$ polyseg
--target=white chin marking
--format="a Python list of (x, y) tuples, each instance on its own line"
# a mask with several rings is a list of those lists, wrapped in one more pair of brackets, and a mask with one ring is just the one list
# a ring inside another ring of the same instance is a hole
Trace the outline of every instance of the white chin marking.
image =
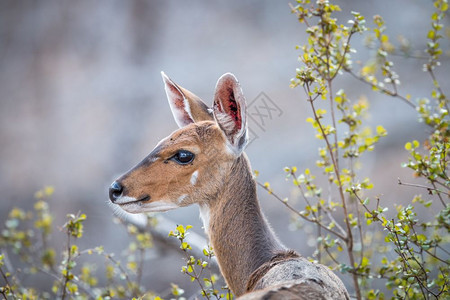
[(194, 171), (191, 177), (190, 180), (191, 185), (195, 185), (197, 181), (198, 177), (198, 171), (197, 169), (195, 172)]
[(171, 202), (161, 201), (154, 201), (156, 202), (144, 203), (142, 206), (145, 212), (164, 212), (166, 211), (175, 209), (179, 207), (180, 206), (176, 204)]
[(124, 204), (131, 202), (137, 201), (137, 199), (133, 197), (123, 196), (121, 196), (121, 197), (117, 199), (114, 203), (115, 204), (121, 205)]
[(123, 210), (128, 213), (136, 214), (139, 213), (143, 213), (142, 206), (136, 203), (130, 203), (128, 204), (118, 204), (117, 206), (121, 208)]
[[(127, 197), (121, 197), (114, 203), (121, 207), (121, 208), (127, 212), (132, 213), (158, 212), (163, 212), (175, 209), (180, 206), (176, 204), (171, 202), (164, 201), (144, 202), (135, 202), (136, 200), (135, 198)], [(123, 200), (122, 198), (128, 198)]]

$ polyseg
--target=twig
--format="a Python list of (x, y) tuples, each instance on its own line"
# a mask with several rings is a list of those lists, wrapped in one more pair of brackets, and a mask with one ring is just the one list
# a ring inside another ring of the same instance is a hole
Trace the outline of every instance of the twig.
[[(7, 270), (14, 270), (13, 266), (9, 258), (8, 253), (6, 248), (2, 248), (2, 251), (1, 251), (4, 256), (3, 261), (5, 266)], [(19, 277), (14, 275), (14, 279), (15, 281), (18, 286), (22, 286), (22, 285), (21, 281)]]
[(331, 252), (330, 254), (328, 247), (324, 247), (325, 250), (328, 255), (331, 259), (337, 266), (341, 265), (341, 263), (337, 261), (337, 260), (332, 254)]
[[(398, 180), (398, 184), (401, 185), (426, 189), (430, 195), (434, 193), (432, 192), (435, 191), (438, 196), (439, 196), (440, 193), (444, 194), (450, 197), (450, 193), (437, 189), (435, 183), (434, 185), (432, 181), (433, 187), (434, 188), (419, 184), (406, 183), (401, 181), (399, 177)], [(439, 198), (441, 202), (444, 207), (446, 207), (446, 205), (442, 197), (440, 197)]]
[[(355, 259), (353, 253), (353, 248), (354, 244), (352, 231), (348, 215), (348, 211), (346, 202), (346, 198), (344, 194), (343, 185), (340, 176), (340, 170), (337, 161), (330, 143), (317, 114), (313, 101), (309, 101), (313, 112), (315, 121), (317, 122), (322, 135), (326, 143), (329, 154), (333, 164), (334, 170), (338, 184), (337, 184), (342, 204), (342, 206), (345, 216), (344, 220), (347, 228), (347, 233), (345, 241), (347, 248), (347, 252), (349, 257), (350, 263), (353, 267), (355, 264)], [(361, 299), (360, 289), (357, 278), (353, 276), (354, 285), (356, 294), (358, 299)], [(308, 83), (307, 82), (304, 86), (307, 92), (307, 95), (311, 95)], [(308, 97), (311, 99), (311, 96)]]
[[(400, 242), (397, 231), (394, 230), (393, 232), (395, 236), (394, 244), (396, 245), (398, 251), (397, 252), (402, 258), (402, 262), (404, 266), (405, 269), (409, 269), (413, 275), (413, 276), (419, 284), (419, 286), (423, 295), (426, 296), (424, 289), (429, 293), (431, 293), (437, 300), (437, 295), (431, 291), (419, 276), (421, 274), (417, 275), (413, 273), (414, 269), (409, 263), (409, 258), (405, 256), (404, 252), (402, 251), (403, 249)], [(423, 267), (423, 265), (419, 262), (417, 260), (414, 255), (411, 255), (411, 250), (406, 242), (406, 248), (405, 250), (409, 253), (410, 259), (413, 259), (420, 266), (422, 273), (425, 277), (425, 281), (427, 281), (426, 276), (426, 271)], [(391, 223), (395, 223), (393, 219)]]
[[(367, 273), (363, 273), (357, 272), (355, 268), (351, 268), (353, 269), (348, 270), (348, 272), (357, 276), (363, 277), (376, 278), (386, 278), (384, 275), (380, 274)], [(333, 262), (338, 265), (338, 266), (342, 264), (341, 262), (337, 261), (337, 260), (332, 254), (327, 247), (325, 250)]]
[(411, 108), (416, 109), (416, 106), (410, 101), (405, 97), (401, 95), (396, 92), (393, 92), (383, 87), (381, 87), (368, 81), (362, 77), (359, 76), (354, 73), (351, 69), (347, 68), (342, 68), (353, 77), (364, 83), (369, 85), (374, 88), (376, 88), (380, 90), (385, 94), (393, 97), (398, 98), (411, 107)]
[(322, 224), (319, 220), (315, 219), (310, 219), (305, 216), (300, 212), (293, 207), (288, 203), (282, 199), (276, 194), (265, 186), (259, 182), (257, 180), (257, 184), (268, 192), (279, 201), (284, 204), (287, 208), (303, 219), (309, 222), (314, 223), (315, 223), (332, 234), (338, 237), (344, 241), (347, 240), (345, 236), (337, 232), (330, 229), (326, 226)]
[[(336, 226), (341, 232), (344, 237), (346, 234), (346, 232), (334, 218), (328, 209), (324, 209), (325, 212), (327, 216)], [(311, 204), (307, 198), (305, 193), (303, 189), (299, 183), (298, 185), (297, 185), (301, 193), (302, 197), (307, 204), (308, 205), (311, 207)], [(293, 176), (294, 178), (298, 178), (297, 177), (296, 173), (291, 170), (291, 176)], [(312, 212), (314, 217), (316, 217), (314, 212)]]
[[(439, 199), (444, 207), (445, 209), (446, 205), (440, 193), (438, 192), (437, 195)], [(438, 191), (436, 185), (437, 184), (434, 184), (439, 182), (435, 180), (431, 181), (430, 182), (435, 190)]]
[(436, 247), (440, 249), (448, 255), (450, 255), (450, 252), (445, 249), (441, 246), (440, 245), (436, 245)]
[[(8, 278), (5, 273), (4, 273), (2, 268), (0, 266), (0, 272), (5, 282), (5, 284), (8, 288), (9, 286), (9, 290), (13, 296), (13, 298), (17, 298), (16, 297), (14, 293), (13, 289), (8, 279)], [(2, 293), (5, 298), (6, 299), (7, 299), (6, 296), (5, 292), (7, 292), (3, 290)]]
[[(192, 267), (192, 275), (191, 272), (186, 271), (187, 276), (188, 275), (196, 281), (199, 285), (203, 296), (210, 300), (210, 298), (207, 293), (200, 279), (201, 276), (203, 272), (204, 269), (203, 266), (198, 275), (195, 267)], [(186, 261), (189, 265), (190, 258), (190, 255), (188, 254), (186, 249), (183, 249)]]
[[(142, 281), (143, 272), (144, 266), (144, 258), (145, 250), (144, 248), (140, 248), (138, 254), (139, 252), (139, 261), (137, 271), (136, 280), (138, 289), (140, 289), (140, 288)], [(139, 292), (141, 291), (136, 291)], [(137, 294), (136, 296), (138, 296)]]
[(69, 276), (70, 272), (69, 266), (71, 259), (71, 251), (70, 236), (71, 234), (69, 230), (67, 230), (67, 246), (66, 244), (67, 252), (67, 259), (65, 269), (66, 273), (64, 276), (63, 284), (62, 287), (62, 291), (61, 300), (64, 300), (66, 296), (66, 286), (69, 280)]
[(345, 237), (346, 233), (344, 229), (342, 227), (335, 219), (330, 212), (331, 211), (325, 210), (325, 212), (330, 220), (335, 224), (336, 228), (338, 228)]
[(132, 282), (128, 274), (125, 269), (121, 266), (120, 262), (114, 259), (112, 254), (106, 253), (102, 253), (102, 254), (106, 259), (110, 260), (113, 264), (113, 265), (117, 267), (123, 276), (124, 276), (127, 283), (132, 286)]

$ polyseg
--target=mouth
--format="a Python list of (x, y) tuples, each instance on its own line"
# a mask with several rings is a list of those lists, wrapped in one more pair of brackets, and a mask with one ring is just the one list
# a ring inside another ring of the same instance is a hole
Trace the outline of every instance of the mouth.
[(164, 200), (150, 201), (151, 197), (147, 195), (139, 199), (134, 198), (126, 196), (121, 197), (114, 203), (123, 210), (129, 213), (135, 214), (136, 213), (147, 213), (164, 212), (175, 209), (180, 206), (175, 203)]
[(152, 198), (148, 195), (147, 195), (145, 196), (144, 196), (139, 199), (137, 199), (129, 197), (123, 197), (125, 201), (121, 202), (117, 202), (114, 204), (120, 205), (118, 206), (123, 206), (131, 204), (140, 204), (144, 202), (148, 201)]

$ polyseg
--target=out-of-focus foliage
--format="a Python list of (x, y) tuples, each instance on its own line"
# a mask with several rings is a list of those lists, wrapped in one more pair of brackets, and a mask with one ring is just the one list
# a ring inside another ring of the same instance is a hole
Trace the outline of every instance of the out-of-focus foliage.
[[(147, 251), (153, 247), (152, 238), (149, 231), (138, 230), (136, 226), (128, 224), (127, 229), (131, 240), (124, 256), (118, 259), (114, 254), (105, 252), (102, 246), (88, 249), (79, 249), (76, 242), (84, 236), (83, 224), (87, 217), (81, 213), (67, 215), (67, 220), (64, 225), (56, 230), (47, 200), (53, 195), (53, 188), (47, 187), (35, 193), (36, 200), (33, 211), (24, 211), (18, 208), (13, 208), (10, 212), (0, 236), (0, 273), (4, 282), (0, 288), (0, 294), (6, 299), (129, 299), (133, 298), (146, 299), (152, 299), (156, 296), (151, 291), (145, 291), (141, 284), (144, 258)], [(44, 276), (54, 283), (50, 291), (40, 290), (28, 286), (22, 278), (29, 276)], [(79, 264), (83, 257), (97, 254), (104, 262), (105, 268), (101, 270), (101, 265), (85, 263)], [(52, 235), (63, 234), (67, 237), (65, 244), (60, 247), (51, 247)], [(20, 269), (11, 264), (14, 258), (19, 258), (23, 265)], [(108, 280), (104, 286), (99, 286), (99, 274)]]

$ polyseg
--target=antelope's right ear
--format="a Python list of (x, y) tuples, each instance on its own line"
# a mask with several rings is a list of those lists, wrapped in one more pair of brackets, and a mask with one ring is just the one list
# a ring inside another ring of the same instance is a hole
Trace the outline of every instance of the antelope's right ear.
[(244, 96), (239, 83), (235, 76), (229, 72), (220, 77), (217, 83), (214, 99), (214, 115), (217, 122), (227, 138), (229, 147), (236, 155), (240, 155), (244, 149), (248, 141), (247, 125), (246, 118), (246, 105)]
[(163, 72), (161, 73), (165, 86), (165, 90), (172, 113), (177, 124), (180, 128), (192, 123), (201, 121), (214, 120), (212, 112), (204, 102), (198, 97), (189, 91), (177, 85)]

